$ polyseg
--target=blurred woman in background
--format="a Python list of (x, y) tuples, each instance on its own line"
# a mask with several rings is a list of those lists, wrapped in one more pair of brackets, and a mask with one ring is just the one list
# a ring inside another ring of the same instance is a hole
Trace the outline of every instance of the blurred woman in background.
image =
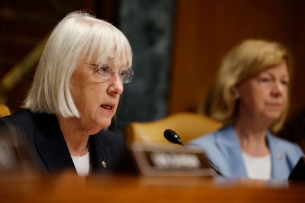
[(230, 51), (224, 58), (221, 64), (216, 83), (205, 108), (207, 115), (219, 121), (223, 122), (225, 126), (216, 132), (208, 134), (191, 141), (188, 145), (195, 145), (203, 148), (210, 161), (228, 178), (237, 178), (246, 177), (254, 179), (287, 179), (290, 173), (303, 153), (299, 146), (274, 136), (271, 132), (277, 132), (282, 126), (287, 115), (289, 103), (289, 93), (292, 68), (292, 58), (287, 49), (280, 43), (261, 40), (250, 40), (244, 41)]

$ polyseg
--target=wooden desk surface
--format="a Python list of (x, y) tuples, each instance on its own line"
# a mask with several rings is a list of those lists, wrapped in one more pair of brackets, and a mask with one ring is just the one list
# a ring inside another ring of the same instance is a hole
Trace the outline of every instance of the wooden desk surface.
[(41, 203), (46, 202), (71, 202), (75, 203), (82, 202), (137, 202), (146, 203), (155, 202), (159, 203), (184, 202), (222, 202), (233, 203), (244, 202), (251, 203), (274, 202), (278, 203), (283, 202), (305, 202), (305, 182), (299, 182), (275, 181), (274, 182), (251, 180), (219, 180), (210, 178), (192, 177), (147, 177), (123, 175), (93, 175), (86, 177), (80, 177), (73, 173), (68, 172), (60, 175), (48, 176), (41, 176), (26, 178), (10, 178), (7, 176), (0, 176), (0, 202), (27, 202), (32, 203), (37, 202)]

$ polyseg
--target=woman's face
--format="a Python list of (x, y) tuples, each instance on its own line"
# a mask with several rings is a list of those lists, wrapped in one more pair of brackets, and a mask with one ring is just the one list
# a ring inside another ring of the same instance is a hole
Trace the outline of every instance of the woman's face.
[(261, 72), (257, 75), (243, 82), (233, 89), (234, 93), (239, 94), (239, 116), (243, 116), (245, 115), (250, 116), (253, 118), (257, 118), (273, 122), (275, 120), (280, 116), (286, 106), (287, 100), (289, 77), (286, 63), (285, 62), (274, 66)]
[(98, 66), (91, 65), (86, 63), (80, 63), (76, 68), (72, 75), (71, 80), (71, 93), (77, 108), (80, 112), (81, 116), (79, 120), (80, 125), (79, 127), (83, 129), (92, 133), (96, 133), (102, 129), (107, 127), (111, 124), (111, 120), (115, 113), (116, 112), (120, 96), (123, 91), (123, 85), (119, 76), (116, 71), (127, 67), (121, 63), (115, 66), (113, 59), (109, 59), (101, 65), (111, 69), (114, 76), (107, 80), (108, 81), (103, 81), (103, 79), (99, 72)]

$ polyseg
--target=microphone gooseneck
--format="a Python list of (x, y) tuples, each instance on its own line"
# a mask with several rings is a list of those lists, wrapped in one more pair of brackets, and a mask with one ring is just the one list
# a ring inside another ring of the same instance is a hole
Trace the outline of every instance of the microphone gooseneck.
[[(174, 144), (178, 144), (186, 148), (187, 148), (182, 142), (180, 138), (176, 132), (170, 129), (168, 129), (164, 131), (164, 137), (170, 142)], [(213, 168), (215, 172), (219, 175), (224, 177), (224, 176), (217, 167), (213, 165), (210, 161), (211, 160), (206, 159), (207, 163), (209, 164), (211, 168)]]

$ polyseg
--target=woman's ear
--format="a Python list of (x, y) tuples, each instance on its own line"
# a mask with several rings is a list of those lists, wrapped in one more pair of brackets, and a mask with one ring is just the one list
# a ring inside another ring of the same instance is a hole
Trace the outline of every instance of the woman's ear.
[(234, 86), (231, 88), (231, 92), (235, 99), (239, 99), (240, 96), (239, 95), (238, 90), (236, 86)]

